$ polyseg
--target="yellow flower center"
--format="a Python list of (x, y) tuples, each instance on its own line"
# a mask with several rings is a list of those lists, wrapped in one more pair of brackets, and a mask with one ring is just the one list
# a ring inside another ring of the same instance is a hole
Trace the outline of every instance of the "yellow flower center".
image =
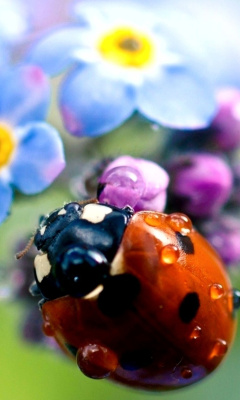
[(120, 27), (113, 30), (104, 35), (99, 41), (98, 48), (102, 55), (108, 60), (122, 66), (131, 67), (142, 67), (151, 62), (154, 56), (154, 45), (151, 38), (142, 33), (131, 28), (125, 27)]
[(11, 127), (4, 123), (0, 122), (0, 168), (6, 165), (8, 162), (10, 158), (15, 147), (15, 143), (14, 141)]

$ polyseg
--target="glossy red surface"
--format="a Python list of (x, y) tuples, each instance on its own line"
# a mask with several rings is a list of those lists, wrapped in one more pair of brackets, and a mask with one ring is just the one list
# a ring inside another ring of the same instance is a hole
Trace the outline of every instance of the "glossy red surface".
[[(141, 285), (141, 291), (130, 308), (120, 316), (110, 317), (103, 314), (98, 307), (97, 295), (87, 299), (70, 298), (69, 296), (46, 302), (42, 309), (46, 333), (54, 336), (64, 351), (69, 355), (69, 344), (74, 354), (78, 350), (78, 360), (84, 360), (83, 372), (90, 377), (101, 377), (106, 376), (127, 385), (157, 390), (178, 388), (198, 381), (215, 369), (223, 359), (231, 344), (235, 333), (235, 321), (233, 317), (231, 284), (220, 258), (200, 234), (193, 229), (190, 220), (182, 214), (168, 215), (154, 212), (139, 212), (134, 215), (126, 229), (120, 248), (112, 264), (111, 274), (130, 273), (137, 277)], [(98, 370), (103, 372), (103, 376), (94, 376), (95, 361), (89, 356), (83, 357), (83, 352), (90, 348), (105, 349), (111, 358), (102, 357), (96, 356)], [(124, 297), (124, 286), (121, 295)]]

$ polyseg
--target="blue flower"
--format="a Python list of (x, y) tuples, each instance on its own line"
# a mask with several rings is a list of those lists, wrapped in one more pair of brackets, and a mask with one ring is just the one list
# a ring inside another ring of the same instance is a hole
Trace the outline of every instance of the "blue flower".
[(8, 60), (10, 48), (15, 44), (19, 42), (24, 36), (24, 34), (28, 31), (30, 23), (29, 19), (29, 15), (27, 10), (23, 3), (17, 0), (0, 0), (0, 57), (0, 67), (4, 67)]
[(150, 120), (170, 127), (192, 129), (207, 126), (215, 113), (214, 92), (197, 61), (188, 51), (178, 34), (174, 35), (174, 26), (168, 27), (151, 8), (142, 1), (115, 1), (111, 3), (103, 0), (89, 0), (76, 3), (74, 10), (78, 20), (78, 24), (62, 27), (48, 34), (33, 46), (28, 55), (28, 61), (38, 64), (49, 74), (58, 74), (70, 66), (76, 66), (68, 74), (61, 87), (60, 96), (60, 108), (66, 128), (74, 135), (98, 136), (120, 125), (136, 111)]
[(9, 71), (0, 76), (0, 170), (0, 223), (6, 218), (12, 201), (13, 193), (13, 186), (25, 194), (35, 194), (45, 189), (54, 180), (64, 167), (65, 163), (62, 143), (57, 131), (48, 124), (42, 121), (48, 108), (49, 98), (49, 83), (42, 71), (36, 66), (25, 65)]

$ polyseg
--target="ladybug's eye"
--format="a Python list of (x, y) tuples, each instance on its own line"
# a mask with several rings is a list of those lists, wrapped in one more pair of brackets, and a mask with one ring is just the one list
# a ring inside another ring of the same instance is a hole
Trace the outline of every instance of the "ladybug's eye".
[(102, 283), (105, 277), (109, 275), (110, 266), (107, 260), (103, 254), (95, 250), (84, 249), (84, 248), (78, 246), (74, 246), (69, 248), (60, 255), (53, 269), (53, 273), (55, 276), (57, 283), (62, 290), (73, 297), (83, 297), (89, 293)]

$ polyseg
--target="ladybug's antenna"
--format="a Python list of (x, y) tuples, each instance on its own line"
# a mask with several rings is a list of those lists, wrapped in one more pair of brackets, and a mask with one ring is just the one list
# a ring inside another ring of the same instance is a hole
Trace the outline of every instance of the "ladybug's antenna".
[(81, 200), (83, 201), (78, 201), (78, 204), (83, 205), (83, 206), (88, 204), (97, 203), (98, 203), (98, 199), (96, 198), (89, 198), (91, 199)]
[(16, 252), (16, 256), (15, 256), (17, 260), (21, 259), (30, 249), (34, 241), (34, 236), (36, 235), (33, 235), (29, 240), (27, 244), (24, 249), (17, 253)]

